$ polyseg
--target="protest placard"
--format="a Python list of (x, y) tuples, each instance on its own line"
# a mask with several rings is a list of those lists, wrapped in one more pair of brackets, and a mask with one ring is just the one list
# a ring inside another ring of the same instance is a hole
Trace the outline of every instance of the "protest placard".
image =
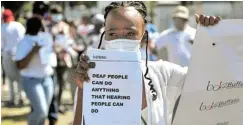
[(214, 26), (207, 27), (199, 26), (197, 32), (192, 52), (192, 57), (190, 61), (188, 73), (183, 90), (173, 123), (173, 125), (243, 125), (243, 50), (243, 20), (221, 20), (220, 23)]
[(83, 125), (140, 125), (141, 115), (142, 84), (142, 72), (140, 66), (141, 54), (138, 52), (123, 52), (112, 50), (106, 50), (90, 49), (87, 53), (91, 62), (95, 62), (94, 68), (90, 69), (88, 73), (90, 80), (89, 82), (84, 84), (83, 97)]

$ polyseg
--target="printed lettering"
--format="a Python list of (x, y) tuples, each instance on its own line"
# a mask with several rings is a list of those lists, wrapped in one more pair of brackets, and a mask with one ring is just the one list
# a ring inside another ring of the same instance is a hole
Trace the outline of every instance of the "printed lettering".
[(234, 98), (236, 99), (229, 99), (225, 101), (211, 102), (213, 103), (206, 105), (208, 104), (205, 104), (202, 102), (199, 108), (200, 111), (206, 111), (213, 110), (213, 109), (225, 107), (231, 105), (236, 104), (240, 102), (240, 99), (238, 98)]
[(103, 85), (103, 81), (92, 81), (92, 84), (101, 85)]
[(117, 88), (92, 88), (92, 92), (119, 92), (119, 89)]
[(107, 76), (104, 74), (93, 74), (93, 78), (105, 78)]
[(239, 88), (243, 88), (243, 82), (242, 81), (232, 82), (226, 82), (220, 81), (218, 85), (211, 84), (211, 81), (209, 81), (206, 89), (208, 91), (216, 91), (230, 89)]
[(106, 56), (94, 55), (93, 54), (93, 59), (107, 59), (107, 57)]
[(113, 102), (113, 104), (111, 105), (116, 106), (123, 106), (123, 103), (119, 102)]

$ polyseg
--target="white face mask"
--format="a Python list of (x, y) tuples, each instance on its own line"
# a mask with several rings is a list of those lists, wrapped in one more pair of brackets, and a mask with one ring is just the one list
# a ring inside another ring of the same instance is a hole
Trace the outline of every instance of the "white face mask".
[(122, 39), (114, 39), (116, 40), (112, 40), (108, 41), (104, 40), (105, 44), (105, 49), (108, 50), (113, 50), (128, 51), (139, 51), (140, 47), (140, 41), (142, 40), (138, 40)]
[(52, 14), (51, 17), (54, 22), (58, 22), (62, 21), (63, 17), (62, 14)]
[[(140, 42), (141, 42), (143, 37), (139, 40), (124, 39), (120, 39), (110, 40), (108, 41), (104, 39), (105, 45), (105, 49), (108, 50), (112, 50), (127, 51), (140, 51)], [(144, 33), (146, 32), (144, 32), (142, 36), (144, 36)]]

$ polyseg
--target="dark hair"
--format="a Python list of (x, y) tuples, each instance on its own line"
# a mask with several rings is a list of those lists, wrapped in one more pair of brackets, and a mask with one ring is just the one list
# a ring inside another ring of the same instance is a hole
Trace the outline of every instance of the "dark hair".
[(49, 6), (42, 1), (36, 1), (33, 5), (32, 13), (35, 14), (39, 15), (44, 16), (45, 13), (48, 12)]
[(123, 1), (119, 2), (113, 2), (108, 5), (105, 9), (104, 19), (105, 17), (105, 20), (107, 16), (111, 10), (121, 7), (130, 7), (130, 6), (135, 8), (141, 15), (144, 21), (144, 23), (147, 23), (146, 19), (147, 13), (147, 9), (145, 5), (142, 1)]
[[(145, 24), (147, 23), (146, 19), (147, 13), (147, 9), (144, 3), (145, 2), (139, 1), (121, 1), (117, 2), (112, 2), (105, 8), (105, 12), (104, 17), (106, 21), (107, 16), (111, 10), (113, 10), (120, 7), (134, 7), (141, 15), (144, 21), (144, 25)], [(146, 64), (145, 62), (146, 67), (146, 71), (144, 75), (145, 79), (149, 80), (149, 81), (148, 85), (150, 86), (150, 90), (152, 94), (153, 97), (152, 98), (153, 101), (157, 99), (157, 92), (154, 88), (154, 85), (152, 83), (152, 79), (147, 76), (149, 71), (148, 66), (148, 32), (146, 31), (145, 30), (147, 39), (146, 46)], [(100, 48), (101, 47), (102, 39), (105, 33), (105, 31), (104, 31), (101, 36), (100, 41), (98, 48)]]
[(40, 31), (43, 26), (42, 25), (41, 19), (37, 17), (33, 17), (29, 19), (28, 18), (26, 25), (26, 34), (33, 35), (37, 35), (39, 31)]

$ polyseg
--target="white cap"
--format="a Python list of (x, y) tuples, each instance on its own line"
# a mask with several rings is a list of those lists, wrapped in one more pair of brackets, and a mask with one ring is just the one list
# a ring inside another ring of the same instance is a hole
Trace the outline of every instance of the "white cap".
[(189, 17), (189, 11), (187, 7), (183, 6), (177, 6), (172, 16), (174, 18), (178, 17), (181, 18), (188, 19)]

